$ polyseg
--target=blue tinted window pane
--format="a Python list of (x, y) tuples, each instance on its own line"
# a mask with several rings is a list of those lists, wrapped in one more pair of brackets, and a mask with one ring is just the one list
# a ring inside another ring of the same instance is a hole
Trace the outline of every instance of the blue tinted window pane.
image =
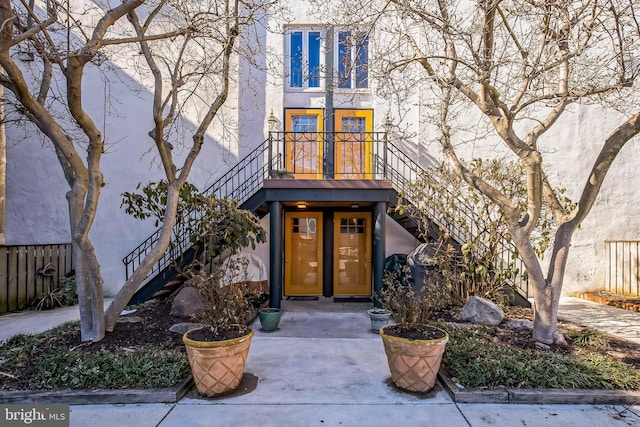
[(309, 133), (310, 132), (317, 132), (318, 128), (318, 120), (316, 116), (294, 116), (292, 119), (292, 131), (295, 132)]
[(299, 31), (290, 33), (290, 87), (302, 87), (303, 69), (303, 50), (302, 43), (303, 39), (302, 32)]
[(365, 34), (360, 40), (360, 42), (357, 47), (356, 56), (356, 65), (355, 69), (356, 75), (355, 77), (356, 81), (356, 88), (368, 88), (368, 38)]
[(309, 63), (308, 80), (308, 87), (320, 87), (320, 32), (308, 32), (308, 59)]
[(350, 75), (351, 61), (350, 32), (340, 32), (338, 38), (338, 88), (351, 88), (351, 80)]

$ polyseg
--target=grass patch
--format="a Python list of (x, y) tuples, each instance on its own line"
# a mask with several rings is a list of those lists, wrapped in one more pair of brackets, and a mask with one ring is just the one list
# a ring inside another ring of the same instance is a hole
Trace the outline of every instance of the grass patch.
[(570, 354), (563, 354), (542, 350), (515, 347), (496, 340), (491, 327), (463, 328), (444, 325), (450, 336), (443, 358), (443, 367), (461, 384), (469, 388), (555, 388), (578, 389), (609, 389), (640, 390), (640, 372), (632, 366), (622, 362), (610, 360), (604, 355), (578, 349)]
[(59, 346), (61, 341), (73, 342), (72, 337), (77, 337), (79, 333), (79, 322), (71, 322), (37, 335), (18, 335), (0, 344), (0, 389), (20, 389), (43, 390), (72, 389), (132, 389), (165, 388), (174, 386), (187, 376), (190, 371), (187, 359), (183, 351), (167, 342), (155, 344), (145, 344), (136, 348), (122, 348), (114, 350), (87, 349), (87, 345)]
[(33, 388), (42, 390), (53, 389), (89, 389), (166, 388), (176, 385), (176, 379), (185, 378), (188, 372), (188, 364), (183, 354), (175, 350), (160, 347), (154, 348), (145, 347), (131, 351), (102, 351), (88, 355), (66, 350), (60, 350), (51, 357), (38, 363), (35, 368), (32, 382)]

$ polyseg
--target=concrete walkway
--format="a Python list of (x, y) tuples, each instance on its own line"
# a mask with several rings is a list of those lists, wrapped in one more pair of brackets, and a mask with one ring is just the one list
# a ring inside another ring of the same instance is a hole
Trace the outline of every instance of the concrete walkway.
[[(400, 392), (392, 386), (380, 336), (369, 332), (370, 324), (365, 312), (371, 303), (334, 303), (329, 298), (319, 301), (283, 301), (284, 312), (280, 329), (272, 333), (261, 332), (258, 324), (252, 325), (256, 332), (247, 362), (245, 376), (238, 392), (232, 396), (216, 399), (203, 399), (193, 390), (175, 404), (71, 405), (71, 426), (111, 427), (115, 425), (156, 426), (361, 426), (366, 424), (407, 426), (572, 426), (581, 427), (640, 426), (640, 406), (606, 405), (530, 405), (508, 404), (462, 404), (453, 402), (439, 384), (427, 397)], [(615, 326), (617, 332), (639, 339), (640, 312), (628, 317), (617, 309), (575, 299), (565, 299), (560, 310), (562, 318), (591, 322), (589, 326), (604, 328)], [(12, 315), (12, 324), (19, 318), (25, 328), (32, 317)], [(5, 335), (6, 316), (0, 316), (0, 334)], [(622, 318), (630, 329), (617, 323)], [(608, 321), (600, 317), (600, 313), (610, 316)], [(39, 317), (39, 324), (46, 321)]]
[(567, 320), (620, 337), (626, 340), (640, 344), (640, 313), (610, 306), (596, 303), (582, 299), (570, 297), (563, 297), (560, 302), (558, 314), (560, 319)]

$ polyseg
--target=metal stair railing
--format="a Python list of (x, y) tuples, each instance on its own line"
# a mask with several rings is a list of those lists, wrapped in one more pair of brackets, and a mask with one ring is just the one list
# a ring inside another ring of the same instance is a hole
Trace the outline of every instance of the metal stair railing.
[[(438, 209), (435, 203), (421, 203), (417, 200), (438, 200), (444, 197), (456, 197), (448, 190), (444, 190), (448, 194), (438, 194), (437, 189), (443, 187), (428, 183), (434, 178), (424, 174), (425, 169), (391, 142), (387, 142), (384, 159), (376, 158), (377, 168), (385, 170), (385, 175), (392, 183), (394, 189), (410, 203), (426, 212), (426, 216), (439, 227), (446, 230), (457, 242), (464, 242), (467, 237), (475, 238), (487, 232), (482, 227), (483, 221), (473, 209), (462, 200), (456, 203), (456, 211), (446, 213), (449, 220), (445, 220), (445, 214)], [(511, 265), (520, 273), (508, 281), (519, 290), (524, 298), (529, 298), (529, 280), (522, 273), (526, 271), (524, 264), (514, 244), (506, 236), (502, 236), (499, 246), (499, 257), (493, 266), (497, 269), (502, 269), (504, 265)], [(426, 186), (422, 190), (427, 196), (418, 195), (415, 185), (419, 178), (427, 178)], [(472, 226), (467, 229), (451, 218), (466, 218), (466, 222)]]
[[(235, 199), (240, 205), (246, 201), (262, 187), (264, 180), (268, 175), (268, 163), (265, 157), (269, 151), (270, 141), (268, 138), (217, 180), (202, 192), (206, 196), (226, 197)], [(190, 229), (185, 225), (202, 218), (203, 213), (193, 209), (184, 215), (189, 218), (185, 223), (174, 225), (172, 239), (168, 249), (147, 275), (146, 280), (169, 267), (183, 255), (192, 246)], [(162, 229), (158, 229), (127, 255), (123, 259), (127, 280), (158, 241)]]
[[(286, 132), (271, 132), (268, 138), (217, 180), (202, 192), (207, 196), (226, 197), (233, 198), (241, 205), (259, 191), (272, 172), (280, 172), (286, 168), (283, 159), (286, 154), (285, 148)], [(387, 140), (387, 133), (374, 132), (359, 141), (372, 144), (373, 172), (366, 178), (373, 179), (389, 179), (394, 189), (412, 203), (419, 199), (414, 184), (423, 174), (424, 169), (395, 145)], [(147, 275), (146, 281), (171, 266), (192, 247), (190, 228), (185, 224), (192, 224), (202, 218), (202, 212), (192, 210), (184, 216), (190, 218), (183, 224), (174, 225), (172, 240), (168, 249)], [(127, 280), (158, 241), (161, 230), (158, 229), (127, 255), (123, 258)], [(428, 205), (422, 204), (418, 208), (425, 210), (428, 217), (439, 227), (445, 227), (452, 237), (459, 242), (465, 241), (467, 231), (453, 221), (444, 221), (445, 215), (433, 204)], [(510, 262), (515, 262), (520, 272), (524, 266), (513, 243), (503, 238), (501, 258)], [(480, 220), (471, 208), (461, 201), (452, 217), (461, 216), (471, 219), (471, 223), (476, 225), (473, 229), (476, 234), (481, 233)], [(528, 281), (519, 275), (515, 284), (528, 298)], [(339, 133), (322, 133), (323, 140), (350, 141)], [(428, 196), (433, 200), (444, 195), (435, 194), (437, 186), (428, 184), (424, 191), (431, 192)], [(499, 259), (496, 266), (500, 268)]]

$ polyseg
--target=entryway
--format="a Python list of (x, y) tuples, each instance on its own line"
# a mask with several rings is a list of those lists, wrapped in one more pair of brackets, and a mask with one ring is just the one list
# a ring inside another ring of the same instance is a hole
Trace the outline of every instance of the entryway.
[[(371, 212), (310, 212), (293, 211), (285, 213), (285, 223), (284, 296), (370, 296), (372, 292), (371, 272), (372, 260), (372, 241)], [(323, 231), (323, 225), (333, 227), (329, 232)], [(329, 263), (329, 268), (325, 268), (325, 263)]]

